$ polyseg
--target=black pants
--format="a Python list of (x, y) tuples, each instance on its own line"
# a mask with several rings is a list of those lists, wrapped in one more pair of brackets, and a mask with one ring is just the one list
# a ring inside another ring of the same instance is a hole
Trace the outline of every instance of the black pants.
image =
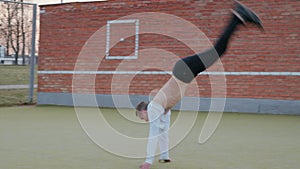
[(229, 40), (239, 24), (243, 24), (242, 23), (235, 15), (233, 15), (229, 23), (220, 37), (213, 47), (201, 53), (190, 56), (189, 56), (178, 61), (175, 65), (173, 69), (173, 75), (180, 80), (186, 83), (190, 83), (199, 73), (205, 70), (209, 67), (223, 55), (226, 51)]

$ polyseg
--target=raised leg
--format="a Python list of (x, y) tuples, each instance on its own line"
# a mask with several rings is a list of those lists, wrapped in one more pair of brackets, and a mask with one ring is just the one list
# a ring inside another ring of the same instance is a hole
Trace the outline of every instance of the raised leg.
[(224, 31), (221, 35), (219, 39), (215, 44), (214, 47), (205, 51), (182, 59), (178, 61), (175, 65), (173, 69), (173, 75), (178, 79), (186, 83), (190, 83), (199, 73), (205, 70), (209, 67), (216, 61), (225, 53), (230, 39), (238, 26), (247, 22), (255, 24), (262, 29), (262, 22), (256, 14), (251, 10), (237, 1), (236, 0), (236, 5), (235, 10), (232, 10), (233, 14), (229, 22)]

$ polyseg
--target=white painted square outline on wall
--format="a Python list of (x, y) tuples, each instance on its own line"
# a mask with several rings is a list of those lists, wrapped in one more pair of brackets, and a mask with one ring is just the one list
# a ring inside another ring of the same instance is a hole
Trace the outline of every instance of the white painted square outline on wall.
[[(133, 19), (131, 20), (115, 20), (107, 21), (107, 28), (106, 45), (106, 59), (137, 59), (138, 57), (139, 39), (139, 20), (137, 19)], [(111, 24), (122, 24), (124, 23), (131, 23), (135, 24), (135, 44), (134, 55), (132, 56), (111, 56), (109, 55), (110, 45), (110, 28)]]

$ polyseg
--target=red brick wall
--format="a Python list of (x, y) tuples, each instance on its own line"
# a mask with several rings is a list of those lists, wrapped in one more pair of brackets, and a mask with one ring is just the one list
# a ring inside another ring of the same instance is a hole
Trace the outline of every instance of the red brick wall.
[[(40, 30), (39, 71), (73, 71), (78, 56), (87, 39), (100, 28), (106, 25), (108, 20), (114, 20), (127, 15), (142, 12), (162, 12), (178, 16), (192, 23), (202, 30), (213, 43), (220, 34), (230, 16), (229, 9), (233, 6), (233, 1), (219, 0), (210, 1), (206, 0), (163, 0), (143, 1), (126, 0), (122, 1), (114, 1), (83, 3), (71, 3), (56, 5), (50, 5), (40, 6), (43, 12), (40, 17), (41, 26)], [(264, 22), (265, 28), (264, 33), (251, 25), (244, 27), (240, 27), (233, 37), (226, 54), (222, 59), (223, 66), (226, 72), (300, 72), (300, 30), (300, 6), (298, 1), (292, 0), (260, 0), (258, 1), (241, 1), (259, 14)], [(227, 75), (226, 79), (227, 85), (227, 98), (253, 98), (295, 100), (300, 100), (300, 76), (239, 76)], [(113, 75), (83, 75), (82, 85), (72, 92), (83, 93), (111, 94), (113, 88), (113, 94), (125, 94), (148, 95), (151, 91), (160, 87), (169, 79), (170, 75), (136, 75), (131, 82), (126, 81), (127, 75), (122, 75), (124, 80), (120, 80), (115, 84), (111, 84)], [(193, 51), (176, 39), (156, 34), (144, 34), (139, 37), (139, 49), (156, 48), (164, 49), (182, 57), (193, 54)], [(38, 92), (64, 92), (71, 93), (73, 76), (64, 74), (46, 74), (40, 73), (38, 79)], [(207, 75), (197, 76), (198, 89), (191, 87), (187, 92), (187, 96), (211, 97), (211, 84)], [(115, 70), (122, 60), (107, 60), (103, 59), (98, 70)], [(156, 59), (150, 60), (155, 64), (162, 64), (171, 71), (174, 62), (169, 63)], [(124, 48), (116, 46), (112, 52), (116, 54), (124, 52)], [(105, 39), (98, 44), (105, 47)], [(91, 85), (91, 81), (95, 76), (95, 83)], [(130, 83), (129, 87), (125, 86)]]

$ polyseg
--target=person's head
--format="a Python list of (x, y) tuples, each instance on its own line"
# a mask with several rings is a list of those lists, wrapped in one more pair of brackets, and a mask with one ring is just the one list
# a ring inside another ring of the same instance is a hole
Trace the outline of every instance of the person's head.
[(137, 116), (142, 120), (148, 121), (148, 114), (147, 109), (148, 103), (144, 102), (140, 102), (136, 107), (136, 116)]

